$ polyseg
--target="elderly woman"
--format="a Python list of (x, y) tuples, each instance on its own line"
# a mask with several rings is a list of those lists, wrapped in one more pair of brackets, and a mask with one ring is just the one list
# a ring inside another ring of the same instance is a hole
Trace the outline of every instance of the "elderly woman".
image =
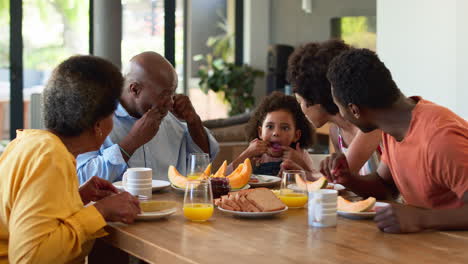
[[(54, 71), (43, 93), (44, 114), (46, 130), (26, 130), (17, 132), (17, 138), (8, 145), (0, 159), (0, 263), (63, 263), (83, 261), (95, 238), (105, 235), (103, 228), (107, 221), (121, 221), (129, 224), (140, 211), (138, 200), (126, 192), (118, 194), (116, 189), (107, 181), (94, 177), (82, 186), (78, 186), (75, 157), (81, 153), (96, 150), (100, 147), (112, 128), (112, 114), (116, 108), (123, 84), (123, 78), (118, 69), (106, 60), (90, 56), (75, 56), (61, 63)], [(97, 201), (93, 205), (83, 206), (91, 201)]]

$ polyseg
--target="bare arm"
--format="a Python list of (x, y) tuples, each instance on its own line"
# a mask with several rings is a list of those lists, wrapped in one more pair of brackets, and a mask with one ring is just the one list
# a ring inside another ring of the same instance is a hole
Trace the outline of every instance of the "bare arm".
[(195, 143), (202, 149), (204, 153), (210, 153), (210, 150), (208, 137), (205, 130), (199, 117), (198, 118), (190, 123), (187, 122), (187, 124), (190, 135)]
[(364, 197), (368, 197), (372, 196), (378, 199), (392, 199), (399, 192), (395, 185), (392, 178), (391, 173), (387, 165), (381, 162), (376, 172), (366, 175), (352, 174), (352, 179), (346, 185), (346, 187), (355, 193), (359, 195)]
[(381, 141), (381, 137), (382, 133), (381, 130), (375, 130), (368, 133), (358, 132), (349, 146), (346, 155), (351, 173), (358, 173), (359, 171), (369, 159), (372, 154), (376, 151)]
[(462, 200), (464, 203), (463, 207), (452, 209), (426, 209), (410, 206), (398, 204), (393, 204), (389, 206), (377, 209), (377, 213), (375, 219), (377, 225), (381, 231), (392, 233), (404, 233), (419, 232), (426, 229), (449, 230), (468, 230), (468, 191), (463, 194)]
[(208, 137), (205, 130), (203, 126), (200, 118), (196, 112), (189, 98), (185, 95), (179, 94), (174, 95), (174, 104), (172, 112), (176, 117), (187, 122), (189, 133), (194, 142), (206, 153), (210, 153), (210, 149)]
[(346, 156), (343, 154), (337, 154), (335, 153), (321, 162), (321, 172), (332, 182), (342, 184), (352, 191), (361, 196), (366, 197), (372, 196), (378, 199), (388, 199), (398, 192), (395, 186), (389, 169), (386, 164), (381, 162), (377, 171), (377, 172), (367, 175), (362, 176), (355, 173), (351, 173), (348, 166)]

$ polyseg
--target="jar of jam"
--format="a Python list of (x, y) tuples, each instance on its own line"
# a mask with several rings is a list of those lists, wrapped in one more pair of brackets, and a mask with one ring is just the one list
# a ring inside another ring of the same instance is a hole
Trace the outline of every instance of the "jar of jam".
[(231, 188), (230, 187), (228, 178), (220, 177), (215, 177), (210, 179), (211, 181), (211, 185), (214, 199), (219, 198), (223, 195), (225, 195), (229, 193)]

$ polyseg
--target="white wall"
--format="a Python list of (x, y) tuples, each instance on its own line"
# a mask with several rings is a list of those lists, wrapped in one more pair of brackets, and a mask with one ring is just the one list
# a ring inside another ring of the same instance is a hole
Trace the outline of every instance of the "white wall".
[(406, 95), (420, 95), (427, 99), (449, 108), (466, 119), (468, 115), (467, 97), (468, 79), (468, 67), (467, 63), (468, 57), (468, 17), (466, 13), (468, 5), (467, 0), (377, 0), (377, 52), (386, 65), (390, 69), (397, 84)]

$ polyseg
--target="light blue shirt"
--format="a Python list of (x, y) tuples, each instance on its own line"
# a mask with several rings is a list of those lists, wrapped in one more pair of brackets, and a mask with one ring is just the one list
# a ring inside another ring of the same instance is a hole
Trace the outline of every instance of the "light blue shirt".
[[(138, 119), (130, 116), (120, 103), (114, 113), (113, 120), (114, 126), (112, 131), (98, 151), (88, 152), (77, 156), (77, 173), (81, 184), (95, 175), (112, 182), (121, 180), (123, 174), (128, 167), (145, 167), (152, 168), (153, 172), (153, 179), (164, 180), (168, 180), (167, 172), (170, 165), (175, 165), (178, 170), (181, 174), (186, 175), (187, 169), (187, 162), (189, 153), (199, 153), (204, 151), (192, 140), (186, 123), (178, 120), (170, 111), (161, 123), (157, 134), (148, 142), (136, 150), (128, 161), (128, 166), (123, 157), (118, 145), (114, 143), (120, 142), (129, 132)], [(210, 150), (210, 157), (212, 161), (219, 151), (219, 144), (210, 133), (208, 129), (204, 128), (208, 137)]]

